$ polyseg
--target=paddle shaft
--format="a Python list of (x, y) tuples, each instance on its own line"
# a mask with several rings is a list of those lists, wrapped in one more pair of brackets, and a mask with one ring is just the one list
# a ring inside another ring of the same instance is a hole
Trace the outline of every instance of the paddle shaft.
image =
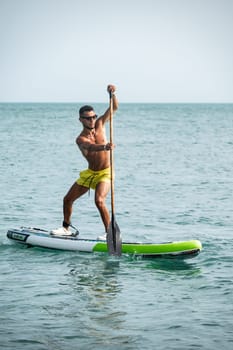
[[(114, 184), (114, 153), (112, 148), (110, 151), (110, 166), (111, 188), (111, 221), (108, 229), (107, 240), (108, 250), (110, 255), (120, 256), (121, 254), (121, 236), (119, 227), (116, 222), (115, 217)], [(113, 102), (112, 93), (111, 91), (109, 92), (110, 102), (109, 106), (110, 110), (110, 143), (113, 144)]]
[[(112, 217), (114, 217), (115, 213), (114, 186), (114, 153), (112, 148), (110, 151), (110, 169), (111, 187), (111, 205)], [(110, 100), (109, 104), (110, 112), (110, 143), (113, 144), (113, 104), (112, 93), (110, 90), (109, 94)]]

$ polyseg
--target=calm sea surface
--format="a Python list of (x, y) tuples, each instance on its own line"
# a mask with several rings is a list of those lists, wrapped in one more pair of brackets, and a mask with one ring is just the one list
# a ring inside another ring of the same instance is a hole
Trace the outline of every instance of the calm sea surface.
[[(0, 345), (1, 349), (34, 350), (56, 350), (95, 349), (100, 350), (157, 349), (161, 350), (218, 349), (230, 350), (233, 346), (233, 175), (233, 104), (121, 104), (114, 121), (115, 157), (116, 180), (115, 185), (116, 218), (124, 240), (162, 242), (175, 240), (200, 239), (204, 250), (196, 258), (188, 260), (137, 260), (127, 257), (117, 260), (104, 255), (99, 255), (28, 248), (10, 243), (5, 236), (8, 228), (30, 226), (52, 229), (61, 225), (62, 215), (62, 198), (81, 171), (86, 168), (86, 163), (75, 145), (75, 138), (82, 128), (76, 115), (81, 104), (0, 104), (0, 314)], [(103, 232), (103, 227), (93, 201), (93, 191), (74, 204), (73, 223), (79, 227), (82, 237), (94, 238)], [(99, 115), (105, 111), (107, 104), (95, 104), (96, 111)]]

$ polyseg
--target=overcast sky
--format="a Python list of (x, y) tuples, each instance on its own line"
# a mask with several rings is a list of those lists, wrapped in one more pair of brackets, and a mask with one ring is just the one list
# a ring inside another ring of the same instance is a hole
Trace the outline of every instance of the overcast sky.
[(103, 102), (107, 101), (106, 88), (107, 83), (115, 83), (118, 89), (118, 96), (121, 102), (233, 102), (233, 0), (54, 0), (0, 0), (0, 101), (47, 102)]

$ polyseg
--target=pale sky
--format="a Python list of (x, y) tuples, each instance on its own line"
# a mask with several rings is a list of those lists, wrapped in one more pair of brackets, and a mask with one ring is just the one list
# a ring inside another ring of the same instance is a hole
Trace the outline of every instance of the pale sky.
[(117, 85), (119, 102), (233, 102), (233, 0), (62, 0), (0, 0), (0, 102), (107, 102), (106, 85), (112, 83)]

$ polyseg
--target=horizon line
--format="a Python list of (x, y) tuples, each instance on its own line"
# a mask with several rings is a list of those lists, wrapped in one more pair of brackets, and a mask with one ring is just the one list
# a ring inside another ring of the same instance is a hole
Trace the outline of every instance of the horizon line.
[[(0, 104), (11, 104), (9, 103), (16, 104), (24, 103), (27, 104), (75, 104), (82, 104), (89, 103), (91, 102), (87, 101), (0, 101)], [(221, 101), (216, 102), (204, 101), (200, 102), (197, 101), (193, 102), (119, 102), (119, 104), (233, 104), (233, 100), (232, 102), (226, 101), (225, 102)], [(96, 104), (106, 104), (107, 102), (108, 101), (101, 102), (93, 101), (91, 103)]]

